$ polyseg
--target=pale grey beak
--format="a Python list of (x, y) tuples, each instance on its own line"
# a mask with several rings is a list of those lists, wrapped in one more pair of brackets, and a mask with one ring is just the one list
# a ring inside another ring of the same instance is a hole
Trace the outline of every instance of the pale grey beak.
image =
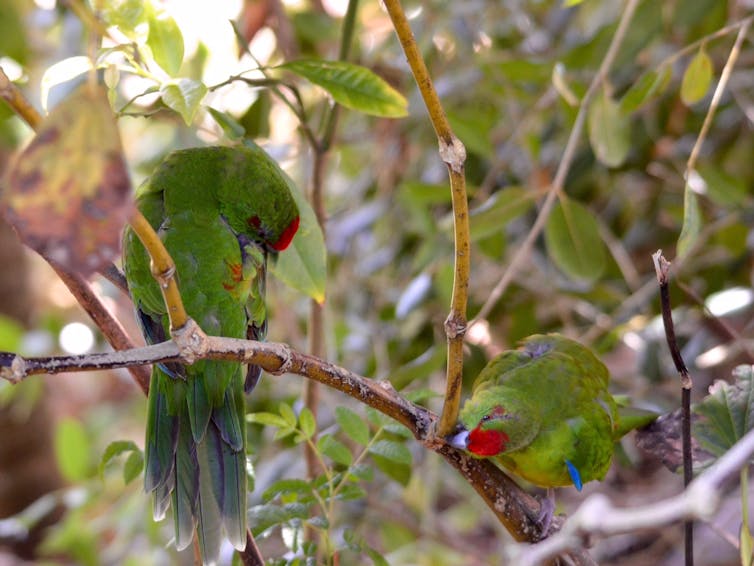
[(463, 430), (454, 435), (447, 438), (449, 444), (454, 447), (458, 449), (464, 450), (467, 448), (469, 441), (469, 430)]

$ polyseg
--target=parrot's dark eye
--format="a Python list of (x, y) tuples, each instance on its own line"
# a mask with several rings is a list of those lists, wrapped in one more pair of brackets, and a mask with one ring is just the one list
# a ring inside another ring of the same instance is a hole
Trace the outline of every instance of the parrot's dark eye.
[(487, 414), (482, 417), (481, 422), (486, 422), (492, 419), (491, 415)]

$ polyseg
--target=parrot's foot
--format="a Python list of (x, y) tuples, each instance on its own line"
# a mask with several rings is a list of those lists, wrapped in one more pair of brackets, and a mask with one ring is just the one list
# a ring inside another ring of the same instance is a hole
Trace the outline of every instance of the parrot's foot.
[(540, 506), (540, 512), (536, 520), (536, 521), (540, 526), (542, 538), (546, 537), (552, 523), (555, 509), (555, 505), (554, 488), (547, 488), (547, 492), (545, 497), (539, 498)]

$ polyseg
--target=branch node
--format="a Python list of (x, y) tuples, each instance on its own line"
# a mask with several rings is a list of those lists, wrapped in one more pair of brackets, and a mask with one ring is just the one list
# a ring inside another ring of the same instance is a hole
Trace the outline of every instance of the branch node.
[(455, 135), (451, 135), (449, 139), (439, 138), (439, 153), (441, 158), (454, 173), (461, 174), (463, 171), (464, 165), (466, 158), (466, 150), (464, 144)]
[(444, 328), (447, 338), (451, 340), (464, 337), (467, 329), (467, 322), (464, 317), (455, 312), (451, 312), (446, 319), (444, 323)]
[(280, 358), (281, 362), (279, 368), (273, 371), (267, 371), (271, 374), (277, 376), (292, 372), (293, 366), (293, 356), (290, 348), (286, 346), (280, 350)]
[(22, 356), (16, 355), (9, 366), (0, 367), (0, 377), (1, 377), (14, 385), (20, 382), (27, 374), (27, 365), (26, 361)]
[(198, 359), (204, 358), (209, 350), (209, 341), (207, 336), (199, 326), (193, 319), (188, 318), (185, 324), (172, 332), (172, 338), (179, 350), (182, 360), (187, 364), (192, 364)]

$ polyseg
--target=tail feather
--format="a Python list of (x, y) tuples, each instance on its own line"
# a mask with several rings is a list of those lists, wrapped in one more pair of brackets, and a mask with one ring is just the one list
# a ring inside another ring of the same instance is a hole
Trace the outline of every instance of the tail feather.
[(199, 466), (197, 458), (196, 446), (193, 440), (187, 411), (181, 420), (180, 442), (183, 449), (177, 451), (175, 459), (175, 487), (172, 498), (176, 541), (177, 550), (183, 550), (191, 543), (196, 523), (197, 504), (199, 488)]
[(195, 442), (199, 443), (205, 435), (212, 411), (212, 407), (203, 383), (205, 378), (203, 374), (193, 373), (188, 379), (187, 398), (189, 410), (189, 416), (192, 434)]
[(246, 489), (245, 456), (244, 451), (234, 451), (227, 444), (222, 443), (222, 455), (224, 462), (223, 494), (221, 512), (224, 526), (228, 539), (237, 550), (244, 550), (247, 542), (246, 535)]
[(197, 531), (201, 556), (203, 564), (215, 564), (219, 556), (222, 538), (221, 533), (222, 519), (215, 484), (223, 478), (222, 467), (223, 461), (218, 452), (219, 445), (223, 442), (219, 438), (219, 434), (214, 427), (209, 427), (204, 440), (196, 445), (197, 457), (200, 469), (197, 508)]
[(174, 461), (178, 437), (178, 418), (169, 414), (168, 402), (164, 391), (161, 387), (161, 381), (166, 378), (162, 371), (156, 366), (152, 373), (148, 403), (148, 414), (145, 453), (145, 491), (150, 492), (167, 485), (173, 475)]
[(223, 441), (229, 445), (233, 451), (237, 452), (242, 450), (244, 446), (244, 433), (242, 419), (239, 415), (235, 398), (236, 394), (233, 388), (228, 388), (225, 393), (225, 400), (223, 405), (214, 409), (212, 416), (212, 420), (216, 427), (219, 431)]
[(174, 476), (171, 476), (169, 480), (156, 487), (153, 491), (153, 517), (155, 521), (160, 521), (164, 519), (171, 500), (171, 493), (173, 490), (174, 480)]

